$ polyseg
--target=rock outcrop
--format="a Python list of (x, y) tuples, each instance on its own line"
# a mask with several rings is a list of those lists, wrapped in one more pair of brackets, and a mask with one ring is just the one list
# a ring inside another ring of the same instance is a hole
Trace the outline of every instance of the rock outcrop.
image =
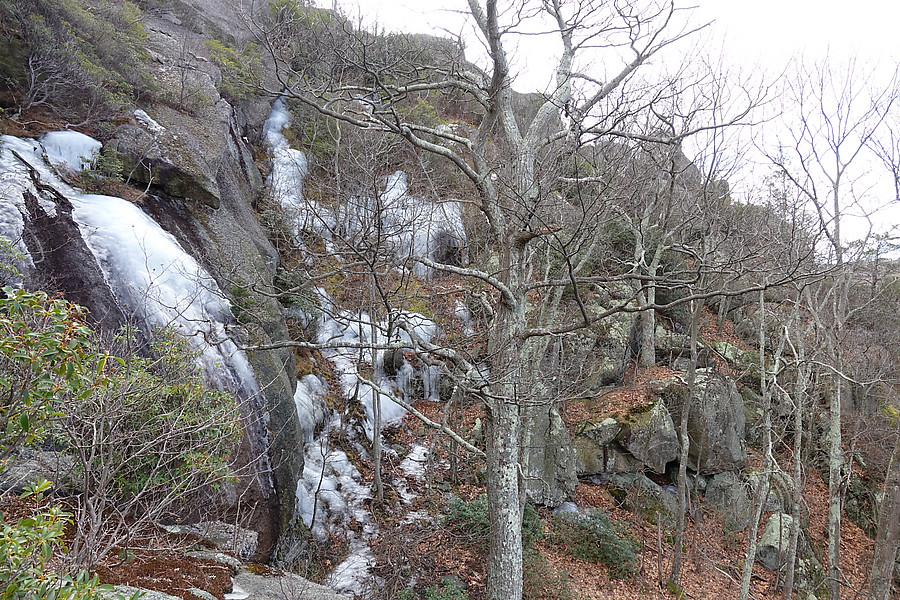
[[(151, 104), (133, 112), (133, 120), (121, 123), (104, 146), (117, 150), (126, 167), (124, 177), (144, 191), (135, 204), (176, 240), (179, 246), (214, 279), (221, 293), (228, 296), (238, 320), (228, 317), (229, 336), (239, 344), (269, 344), (289, 337), (282, 308), (272, 295), (272, 282), (279, 259), (252, 209), (263, 188), (263, 179), (253, 160), (247, 140), (248, 129), (262, 130), (256, 108), (236, 108), (220, 97), (214, 84), (220, 75), (206, 55), (204, 41), (211, 31), (227, 39), (241, 39), (248, 35), (233, 5), (223, 0), (175, 1), (170, 11), (155, 12), (147, 17), (148, 46), (153, 74), (171, 96), (166, 103)], [(237, 461), (253, 471), (237, 486), (225, 491), (226, 502), (254, 507), (245, 517), (259, 536), (259, 559), (267, 558), (279, 539), (285, 541), (285, 524), (294, 522), (295, 488), (303, 469), (302, 436), (293, 400), (296, 378), (291, 350), (269, 350), (248, 354), (260, 391), (241, 400), (245, 438)], [(72, 203), (40, 181), (24, 185), (12, 204), (22, 207), (22, 241), (37, 268), (28, 268), (26, 286), (63, 292), (68, 299), (86, 306), (102, 335), (109, 335), (137, 314), (118, 297), (72, 215)]]
[[(690, 400), (688, 431), (690, 442), (689, 456), (692, 470), (709, 474), (742, 469), (746, 460), (745, 429), (745, 418), (743, 400), (734, 381), (726, 376), (705, 369), (698, 371), (693, 395)], [(687, 385), (680, 382), (672, 382), (661, 392), (661, 397), (675, 422), (680, 422), (684, 403), (688, 395)]]

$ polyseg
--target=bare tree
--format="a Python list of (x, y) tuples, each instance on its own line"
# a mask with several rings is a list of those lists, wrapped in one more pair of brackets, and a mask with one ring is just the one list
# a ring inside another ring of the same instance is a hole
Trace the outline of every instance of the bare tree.
[[(560, 395), (559, 383), (541, 375), (557, 339), (587, 327), (619, 311), (657, 310), (652, 290), (673, 276), (658, 277), (651, 259), (612, 277), (591, 270), (603, 242), (605, 217), (624, 190), (603, 177), (581, 171), (578, 157), (590, 147), (604, 157), (591, 166), (606, 165), (613, 176), (623, 154), (640, 144), (657, 147), (670, 158), (663, 183), (673, 181), (685, 163), (670, 160), (679, 144), (693, 134), (742, 122), (759, 98), (748, 92), (715, 120), (679, 121), (666, 128), (654, 110), (668, 108), (672, 82), (638, 81), (638, 74), (651, 57), (700, 29), (687, 26), (674, 3), (619, 4), (589, 0), (503, 3), (468, 0), (468, 18), (489, 56), (485, 71), (464, 61), (458, 43), (428, 44), (414, 38), (383, 39), (354, 29), (337, 17), (286, 7), (269, 21), (257, 23), (260, 43), (277, 66), (278, 86), (269, 93), (285, 95), (340, 123), (367, 132), (381, 132), (403, 141), (405, 151), (445, 161), (462, 180), (459, 185), (478, 214), (490, 250), (478, 266), (459, 264), (428, 254), (410, 255), (411, 263), (461, 278), (481, 299), (487, 321), (485, 351), (479, 355), (416, 335), (415, 327), (402, 312), (394, 312), (394, 325), (408, 337), (417, 354), (427, 361), (438, 362), (467, 396), (480, 400), (485, 410), (487, 492), (491, 526), (487, 597), (492, 600), (522, 597), (521, 523), (527, 493), (541, 500), (543, 491), (560, 483), (541, 481), (538, 466), (552, 450), (534, 440), (535, 421), (548, 419), (565, 436), (554, 402)], [(541, 96), (523, 97), (513, 92), (509, 39), (524, 26), (535, 27), (561, 47), (553, 88)], [(614, 287), (630, 280), (650, 282), (638, 307), (629, 296), (597, 312), (586, 305), (589, 286)], [(437, 96), (454, 98), (456, 112), (465, 116), (451, 124), (435, 124), (409, 108), (411, 102)], [(329, 60), (303, 61), (312, 46), (334, 51)], [(700, 301), (719, 292), (698, 289), (678, 302)], [(607, 72), (581, 71), (581, 58), (608, 67)], [(566, 452), (569, 444), (564, 439), (554, 451)], [(393, 349), (389, 341), (373, 348)], [(648, 132), (646, 122), (657, 122)]]
[[(844, 344), (851, 312), (849, 296), (852, 285), (854, 265), (863, 256), (849, 254), (845, 229), (849, 216), (857, 212), (869, 213), (866, 204), (869, 184), (862, 175), (868, 171), (867, 161), (871, 162), (874, 143), (885, 124), (885, 119), (899, 95), (897, 72), (885, 83), (879, 83), (871, 70), (864, 70), (852, 61), (842, 67), (819, 65), (811, 67), (801, 65), (787, 90), (788, 105), (797, 107), (796, 112), (786, 111), (788, 139), (781, 144), (782, 155), (770, 157), (810, 204), (819, 222), (819, 230), (828, 242), (818, 250), (836, 267), (830, 285), (819, 286), (815, 292), (806, 296), (814, 301), (809, 308), (823, 337), (824, 358), (832, 380), (829, 398), (828, 459), (829, 467), (828, 568), (828, 591), (830, 600), (837, 600), (841, 593), (840, 552), (841, 506), (848, 474), (842, 440), (842, 404), (852, 380), (847, 370)], [(857, 249), (866, 248), (864, 241), (855, 245)]]

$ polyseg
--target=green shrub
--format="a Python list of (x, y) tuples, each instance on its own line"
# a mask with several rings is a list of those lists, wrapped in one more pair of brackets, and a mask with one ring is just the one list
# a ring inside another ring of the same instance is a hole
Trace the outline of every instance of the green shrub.
[[(91, 576), (85, 571), (79, 571), (72, 576), (52, 571), (48, 567), (48, 562), (56, 550), (65, 550), (62, 540), (65, 528), (70, 521), (71, 514), (62, 511), (60, 507), (49, 507), (41, 510), (31, 517), (21, 519), (14, 524), (7, 523), (0, 512), (0, 600), (99, 600), (101, 590), (108, 591), (112, 587), (99, 585), (97, 576)], [(42, 492), (49, 488), (49, 482), (43, 481), (24, 496), (34, 495), (40, 502)]]
[(250, 43), (238, 50), (218, 40), (206, 40), (206, 45), (214, 64), (220, 69), (222, 78), (217, 87), (220, 93), (230, 101), (250, 100), (258, 96), (261, 85), (261, 74), (263, 69), (259, 49), (255, 44)]
[[(453, 523), (475, 540), (486, 541), (490, 533), (490, 527), (486, 494), (480, 496), (469, 503), (455, 497), (450, 503), (446, 517), (449, 522)], [(522, 534), (523, 548), (530, 548), (543, 534), (543, 528), (540, 518), (533, 505), (526, 503), (523, 517)]]
[(62, 398), (83, 399), (91, 390), (90, 364), (94, 361), (91, 332), (83, 321), (86, 310), (62, 299), (50, 299), (45, 292), (28, 292), (5, 287), (0, 300), (0, 395), (4, 400), (0, 406), (0, 468), (14, 449), (41, 439), (49, 422), (60, 415)]
[(535, 549), (526, 549), (523, 554), (523, 600), (574, 600), (578, 597), (572, 586), (568, 572), (563, 569), (558, 569), (553, 566)]
[(155, 91), (156, 85), (149, 71), (149, 55), (146, 50), (146, 33), (141, 24), (143, 14), (137, 6), (127, 1), (98, 0), (0, 0), (0, 42), (16, 49), (2, 65), (0, 74), (12, 89), (18, 92), (16, 117), (33, 106), (47, 106), (65, 119), (93, 122), (109, 116), (130, 105), (135, 96)]
[[(230, 395), (207, 387), (199, 371), (197, 354), (189, 349), (188, 343), (168, 329), (159, 330), (146, 346), (138, 344), (133, 335), (123, 335), (117, 343), (126, 349), (122, 356), (112, 356), (100, 350), (96, 339), (83, 321), (85, 309), (61, 299), (50, 299), (44, 292), (27, 292), (6, 287), (0, 300), (0, 398), (0, 468), (17, 448), (49, 439), (75, 460), (79, 510), (75, 513), (76, 529), (72, 555), (79, 564), (92, 564), (127, 538), (132, 529), (157, 520), (195, 499), (207, 486), (214, 486), (231, 476), (228, 457), (240, 438), (238, 407)], [(127, 349), (140, 348), (149, 352), (149, 358)]]
[(93, 151), (89, 167), (81, 171), (78, 175), (80, 185), (86, 189), (93, 190), (105, 183), (113, 182), (114, 183), (122, 182), (123, 162), (118, 151), (109, 147), (104, 147), (99, 151)]
[(424, 600), (468, 600), (468, 596), (466, 592), (461, 586), (457, 580), (445, 577), (441, 579), (440, 584), (427, 588), (424, 593)]
[(636, 577), (639, 568), (638, 545), (620, 524), (610, 519), (605, 512), (598, 509), (590, 517), (574, 520), (558, 517), (554, 519), (550, 538), (553, 542), (563, 546), (573, 556), (582, 560), (605, 565), (608, 569), (611, 578)]

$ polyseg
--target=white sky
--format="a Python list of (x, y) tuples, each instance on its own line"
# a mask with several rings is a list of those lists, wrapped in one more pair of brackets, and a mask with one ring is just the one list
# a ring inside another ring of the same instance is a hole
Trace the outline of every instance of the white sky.
[[(836, 63), (855, 55), (858, 66), (890, 70), (900, 61), (900, 4), (886, 0), (693, 0), (696, 6), (691, 21), (698, 25), (713, 20), (713, 24), (705, 33), (701, 44), (722, 49), (726, 62), (750, 74), (768, 73), (773, 77), (782, 71), (792, 57), (804, 57), (812, 61), (826, 57)], [(391, 31), (441, 34), (441, 30), (459, 34), (465, 19), (458, 13), (467, 9), (467, 0), (316, 0), (320, 6), (329, 7), (336, 3), (346, 14)], [(520, 43), (512, 65), (517, 78), (515, 86), (519, 91), (545, 90), (549, 82), (554, 61), (548, 56), (556, 51), (551, 41), (545, 37), (530, 37)], [(884, 228), (900, 224), (900, 206), (880, 213), (879, 222)], [(754, 171), (745, 169), (742, 178), (759, 180), (759, 174), (772, 170), (765, 165)], [(470, 40), (467, 50), (470, 60), (476, 60), (474, 43)], [(882, 180), (872, 185), (874, 189), (894, 190)], [(681, 52), (690, 51), (690, 43), (682, 45)], [(764, 134), (771, 138), (777, 133), (770, 130)]]
[[(866, 59), (900, 60), (900, 35), (896, 32), (900, 18), (900, 5), (889, 0), (694, 0), (696, 23), (714, 21), (714, 37), (724, 37), (727, 53), (749, 63), (764, 61), (785, 62), (791, 55), (803, 52), (820, 57), (830, 50), (832, 55), (846, 55), (852, 52)], [(417, 32), (434, 32), (442, 28), (457, 32), (462, 21), (454, 12), (465, 10), (466, 0), (336, 0), (348, 15), (360, 15), (369, 23), (376, 22), (390, 30)], [(317, 0), (319, 5), (331, 7), (335, 0)]]

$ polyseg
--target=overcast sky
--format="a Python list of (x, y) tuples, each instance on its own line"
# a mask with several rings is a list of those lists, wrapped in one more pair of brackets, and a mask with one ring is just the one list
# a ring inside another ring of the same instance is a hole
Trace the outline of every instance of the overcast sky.
[[(728, 56), (753, 64), (759, 61), (785, 62), (792, 55), (803, 52), (813, 56), (821, 56), (829, 52), (833, 56), (855, 54), (866, 60), (900, 60), (900, 36), (896, 30), (900, 21), (900, 6), (887, 0), (696, 0), (695, 23), (714, 21), (713, 38), (723, 39)], [(361, 15), (369, 22), (377, 21), (387, 29), (416, 32), (434, 31), (444, 28), (457, 32), (460, 21), (452, 12), (466, 9), (466, 0), (337, 0), (348, 14)], [(334, 0), (317, 0), (321, 6), (331, 6)]]

